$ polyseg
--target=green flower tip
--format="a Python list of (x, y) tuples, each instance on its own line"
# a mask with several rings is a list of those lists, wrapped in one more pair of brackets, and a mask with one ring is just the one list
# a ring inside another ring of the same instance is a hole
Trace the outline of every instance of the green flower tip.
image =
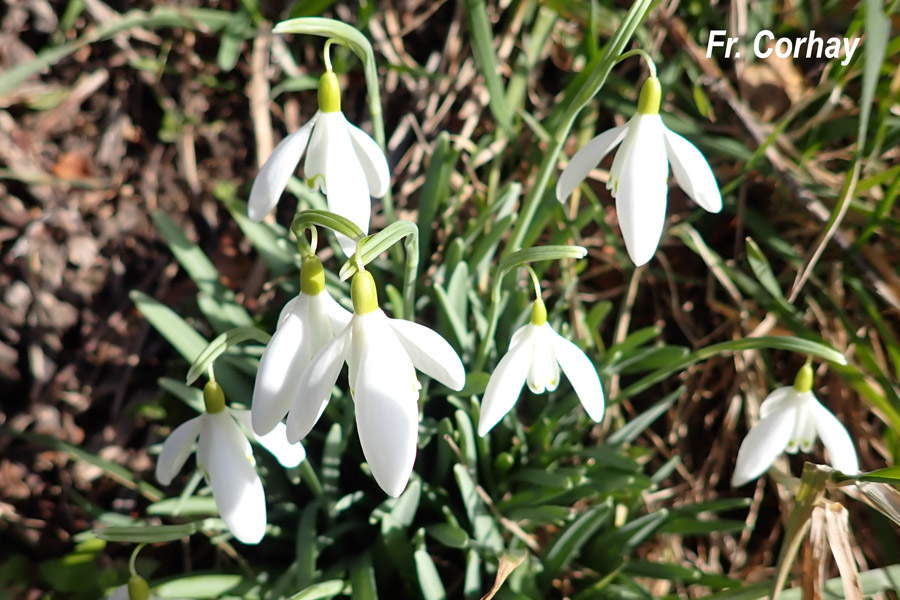
[(318, 93), (319, 110), (324, 113), (331, 113), (340, 112), (341, 108), (341, 93), (338, 79), (334, 72), (329, 70), (324, 73), (319, 80)]
[(661, 87), (658, 78), (651, 77), (646, 80), (641, 89), (638, 106), (638, 114), (655, 115), (659, 113), (661, 98)]
[(364, 315), (373, 312), (378, 309), (377, 291), (373, 277), (368, 271), (358, 271), (354, 276), (351, 285), (351, 298), (355, 314), (360, 315)]
[(796, 375), (793, 385), (794, 390), (800, 393), (806, 393), (812, 390), (814, 378), (814, 373), (811, 364), (808, 362), (803, 365)]
[(538, 326), (544, 325), (547, 321), (547, 312), (545, 304), (541, 298), (536, 298), (532, 307), (531, 324)]
[(224, 392), (219, 384), (214, 381), (210, 381), (205, 385), (203, 394), (206, 411), (207, 413), (214, 414), (224, 411), (225, 407), (225, 399)]
[(149, 600), (150, 593), (149, 592), (149, 587), (145, 579), (139, 575), (135, 574), (130, 577), (127, 586), (130, 600)]
[(313, 255), (303, 260), (301, 271), (301, 292), (309, 296), (315, 296), (321, 293), (325, 288), (325, 278), (323, 265), (319, 259)]

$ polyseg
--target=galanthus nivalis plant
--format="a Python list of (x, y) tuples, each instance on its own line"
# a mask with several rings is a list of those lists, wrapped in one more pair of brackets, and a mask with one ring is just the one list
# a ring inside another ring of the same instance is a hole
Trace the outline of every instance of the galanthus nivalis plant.
[(430, 329), (410, 321), (390, 318), (379, 308), (375, 284), (371, 274), (363, 270), (354, 275), (350, 288), (354, 313), (347, 327), (318, 352), (300, 378), (300, 386), (304, 391), (288, 415), (287, 428), (288, 440), (300, 440), (306, 436), (324, 411), (344, 362), (348, 363), (350, 391), (354, 399), (357, 427), (363, 452), (377, 483), (388, 494), (396, 498), (402, 493), (412, 472), (417, 451), (419, 415), (418, 406), (420, 384), (416, 376), (416, 368), (457, 392), (465, 385), (465, 372), (460, 358), (445, 339)]
[(691, 199), (708, 211), (716, 213), (722, 209), (721, 195), (714, 176), (705, 158), (691, 142), (667, 128), (659, 115), (661, 92), (659, 80), (653, 75), (642, 85), (637, 112), (627, 123), (604, 132), (592, 139), (573, 156), (557, 182), (556, 195), (560, 202), (565, 201), (588, 174), (611, 150), (621, 143), (612, 165), (607, 186), (616, 201), (616, 209), (628, 254), (636, 265), (646, 264), (653, 256), (660, 240), (666, 216), (668, 167), (670, 163), (678, 183)]
[(536, 394), (555, 390), (560, 382), (560, 372), (565, 373), (589, 417), (596, 422), (601, 422), (605, 408), (604, 394), (599, 377), (593, 364), (580, 348), (554, 331), (547, 321), (547, 311), (542, 299), (537, 298), (533, 304), (530, 322), (514, 333), (507, 353), (500, 361), (492, 374), (483, 397), (478, 429), (479, 436), (484, 436), (512, 409), (520, 395), (523, 385), (527, 382), (529, 389)]
[(859, 470), (858, 458), (852, 441), (846, 429), (837, 418), (820, 403), (812, 392), (813, 376), (812, 368), (807, 362), (798, 373), (792, 386), (781, 387), (770, 393), (760, 406), (760, 420), (749, 432), (740, 446), (731, 485), (737, 487), (757, 478), (765, 472), (782, 452), (795, 453), (799, 450), (810, 452), (817, 437), (821, 438), (829, 454), (830, 464), (836, 469), (848, 475), (858, 474)]
[(261, 359), (255, 382), (251, 408), (253, 431), (260, 435), (269, 433), (284, 418), (291, 406), (299, 401), (304, 391), (299, 384), (300, 377), (313, 356), (323, 347), (334, 338), (334, 332), (343, 330), (350, 321), (351, 313), (339, 305), (325, 289), (325, 275), (321, 261), (313, 255), (304, 259), (301, 269), (301, 290), (298, 296), (288, 302), (282, 310), (276, 330)]
[[(251, 424), (250, 411), (227, 408), (222, 388), (211, 380), (204, 388), (205, 412), (177, 427), (166, 439), (156, 465), (156, 478), (162, 485), (169, 485), (193, 451), (196, 443), (197, 464), (210, 485), (217, 508), (229, 529), (237, 539), (246, 544), (257, 544), (263, 538), (267, 521), (265, 497), (262, 482), (256, 470), (251, 446), (238, 421), (250, 430)], [(279, 423), (272, 432), (255, 438), (262, 445), (285, 467), (296, 467), (305, 459), (305, 452), (302, 445), (288, 443), (284, 424)]]
[[(252, 220), (259, 221), (275, 207), (305, 151), (306, 155), (304, 174), (309, 187), (326, 195), (329, 210), (352, 221), (364, 234), (368, 233), (371, 208), (371, 197), (381, 198), (388, 192), (390, 181), (390, 173), (386, 158), (380, 146), (367, 134), (347, 121), (341, 110), (341, 95), (337, 77), (330, 69), (320, 77), (318, 93), (319, 109), (308, 122), (277, 145), (261, 169), (252, 187), (248, 207), (248, 214)], [(338, 233), (338, 239), (344, 251), (349, 257), (355, 249), (356, 241)]]

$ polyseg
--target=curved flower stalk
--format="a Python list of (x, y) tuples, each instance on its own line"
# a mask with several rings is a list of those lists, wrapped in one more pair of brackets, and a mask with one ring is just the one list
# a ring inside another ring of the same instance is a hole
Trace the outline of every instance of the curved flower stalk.
[[(218, 511), (235, 537), (245, 544), (256, 544), (263, 538), (266, 524), (266, 507), (263, 486), (255, 467), (255, 462), (250, 444), (238, 421), (249, 429), (251, 425), (250, 411), (227, 408), (221, 387), (211, 380), (204, 389), (205, 412), (177, 427), (166, 439), (156, 465), (156, 478), (163, 485), (169, 485), (184, 464), (196, 445), (197, 463), (212, 489)], [(285, 467), (295, 467), (305, 459), (305, 452), (301, 444), (290, 444), (286, 438), (284, 425), (279, 423), (270, 434), (254, 437)]]
[[(371, 209), (370, 197), (381, 198), (388, 192), (390, 181), (390, 173), (386, 158), (379, 145), (367, 134), (347, 121), (341, 110), (340, 88), (336, 75), (330, 69), (319, 79), (319, 109), (308, 122), (277, 145), (261, 169), (252, 187), (248, 207), (248, 214), (252, 220), (259, 221), (275, 207), (305, 151), (306, 157), (304, 168), (307, 185), (314, 190), (319, 190), (326, 195), (329, 210), (350, 220), (360, 228), (364, 234), (368, 232)], [(337, 237), (345, 253), (350, 257), (355, 249), (357, 242), (339, 233)]]
[(501, 360), (492, 374), (483, 397), (478, 433), (483, 437), (512, 409), (519, 397), (523, 386), (526, 382), (533, 393), (538, 394), (555, 390), (560, 382), (560, 372), (565, 373), (590, 418), (597, 422), (601, 422), (605, 409), (604, 393), (594, 365), (580, 348), (554, 331), (547, 321), (547, 310), (539, 296), (533, 303), (531, 321), (514, 333), (507, 353)]
[(556, 189), (557, 200), (564, 202), (588, 174), (611, 150), (621, 143), (611, 168), (607, 187), (616, 201), (616, 208), (627, 251), (635, 265), (645, 264), (653, 257), (660, 240), (665, 220), (668, 188), (668, 167), (670, 163), (678, 183), (691, 199), (709, 212), (718, 213), (722, 207), (721, 195), (714, 176), (705, 158), (692, 143), (667, 128), (659, 115), (661, 92), (659, 80), (650, 76), (641, 89), (637, 113), (624, 125), (605, 131), (591, 140), (573, 156), (559, 178)]
[(782, 452), (795, 453), (799, 450), (810, 453), (817, 437), (821, 438), (830, 458), (830, 464), (844, 474), (853, 475), (859, 472), (858, 458), (852, 441), (846, 429), (837, 418), (820, 403), (812, 392), (813, 374), (812, 367), (808, 363), (799, 370), (793, 385), (779, 388), (770, 393), (760, 407), (760, 421), (752, 427), (740, 446), (731, 485), (740, 486), (757, 478), (765, 472)]
[(461, 390), (465, 382), (465, 372), (459, 357), (447, 341), (431, 329), (410, 321), (388, 318), (378, 305), (376, 288), (371, 273), (363, 270), (354, 275), (351, 286), (354, 313), (347, 327), (318, 352), (300, 378), (300, 386), (305, 392), (288, 414), (287, 427), (288, 440), (295, 441), (304, 438), (315, 424), (326, 407), (344, 362), (348, 363), (350, 390), (354, 400), (357, 426), (364, 455), (379, 486), (390, 496), (397, 497), (403, 492), (413, 469), (417, 450), (419, 414), (418, 403), (420, 385), (416, 376), (416, 368), (455, 391)]
[(301, 269), (301, 290), (298, 296), (288, 302), (282, 310), (276, 330), (261, 359), (254, 386), (251, 409), (253, 430), (256, 434), (263, 435), (271, 432), (287, 413), (291, 406), (300, 400), (303, 390), (299, 383), (300, 377), (313, 356), (323, 347), (334, 338), (334, 332), (343, 330), (350, 321), (351, 313), (339, 305), (325, 289), (325, 279), (322, 264), (314, 255), (304, 259)]

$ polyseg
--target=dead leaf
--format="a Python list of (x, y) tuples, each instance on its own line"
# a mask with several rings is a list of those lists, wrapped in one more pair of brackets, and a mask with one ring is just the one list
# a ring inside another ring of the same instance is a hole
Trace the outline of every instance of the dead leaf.
[(499, 561), (498, 568), (494, 583), (489, 591), (483, 596), (481, 600), (491, 600), (500, 589), (507, 578), (517, 567), (523, 563), (527, 556), (526, 552), (521, 552), (515, 555), (508, 553), (501, 555)]

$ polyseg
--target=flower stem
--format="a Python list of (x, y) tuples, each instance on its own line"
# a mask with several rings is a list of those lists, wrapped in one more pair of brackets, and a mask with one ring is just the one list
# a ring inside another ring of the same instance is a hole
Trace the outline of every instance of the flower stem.
[(574, 99), (568, 106), (561, 123), (555, 133), (540, 165), (534, 182), (521, 208), (513, 231), (504, 251), (504, 257), (520, 249), (540, 202), (543, 197), (556, 163), (577, 116), (585, 105), (590, 101), (603, 86), (610, 72), (650, 6), (652, 0), (636, 0), (602, 53), (585, 67), (592, 73), (575, 95)]
[(657, 76), (657, 70), (654, 62), (648, 53), (642, 49), (634, 49), (624, 53), (617, 59), (616, 64), (634, 56), (639, 56), (643, 58), (647, 65), (650, 77), (655, 79)]
[(137, 556), (146, 544), (145, 543), (141, 543), (136, 546), (131, 555), (129, 561), (129, 571), (132, 576), (138, 575), (137, 574), (135, 565)]

